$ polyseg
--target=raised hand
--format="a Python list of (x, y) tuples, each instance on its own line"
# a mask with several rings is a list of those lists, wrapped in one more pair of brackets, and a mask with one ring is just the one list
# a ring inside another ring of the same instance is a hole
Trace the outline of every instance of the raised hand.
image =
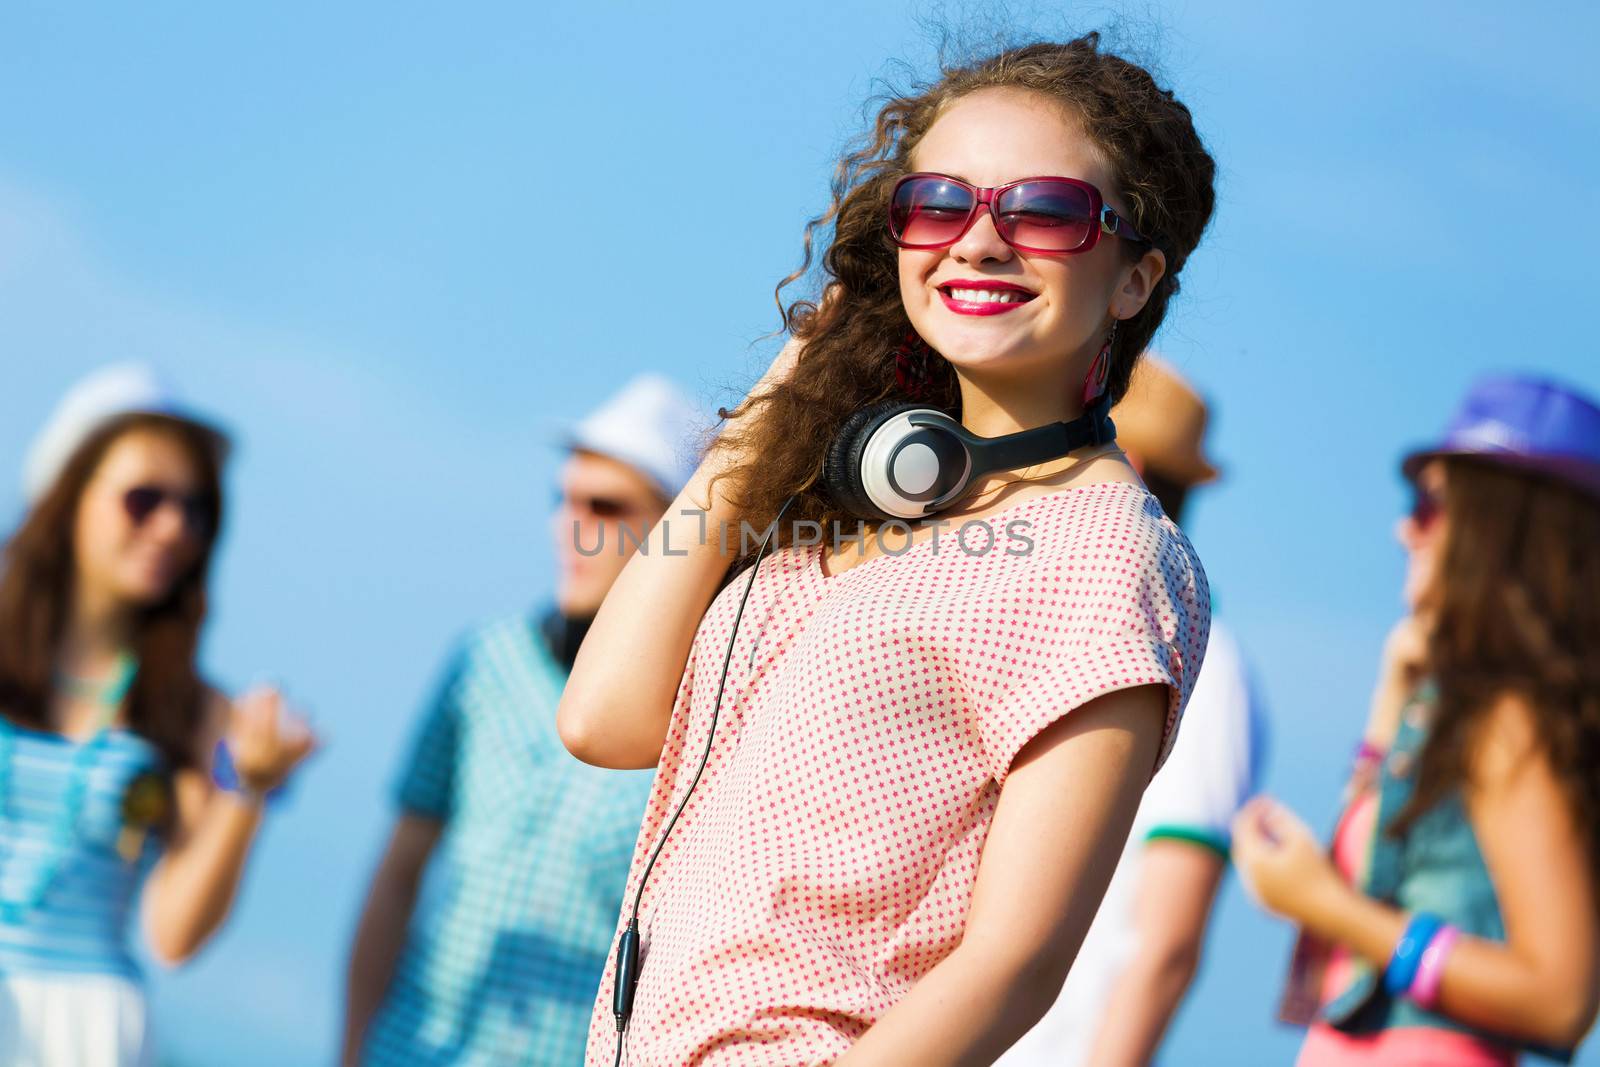
[(257, 687), (234, 699), (225, 742), (240, 784), (248, 790), (264, 793), (282, 784), (292, 772), (317, 746), (318, 740), (305, 719), (290, 709), (282, 693), (274, 687)]
[(1235, 818), (1232, 828), (1232, 857), (1246, 890), (1262, 907), (1287, 918), (1302, 922), (1327, 890), (1342, 888), (1343, 883), (1313, 831), (1293, 811), (1270, 797), (1258, 796), (1249, 801)]

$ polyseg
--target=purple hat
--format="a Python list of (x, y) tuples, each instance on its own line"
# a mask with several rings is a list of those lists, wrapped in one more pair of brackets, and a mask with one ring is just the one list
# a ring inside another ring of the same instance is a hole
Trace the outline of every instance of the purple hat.
[(1477, 380), (1458, 409), (1442, 442), (1404, 458), (1401, 471), (1411, 480), (1423, 464), (1436, 457), (1471, 456), (1558, 479), (1587, 492), (1600, 496), (1600, 407), (1576, 391), (1550, 381), (1518, 376), (1495, 376)]

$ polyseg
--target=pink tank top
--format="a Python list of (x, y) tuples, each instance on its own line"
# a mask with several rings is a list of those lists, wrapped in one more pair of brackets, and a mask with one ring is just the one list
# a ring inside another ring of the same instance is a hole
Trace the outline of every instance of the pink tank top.
[[(1379, 1065), (1410, 1067), (1515, 1067), (1516, 1054), (1465, 1033), (1431, 1027), (1405, 1027), (1358, 1035), (1348, 1034), (1322, 1022), (1310, 1027), (1295, 1067), (1373, 1067)], [(1341, 874), (1351, 885), (1364, 883), (1378, 812), (1378, 792), (1369, 788), (1359, 793), (1344, 812), (1333, 840), (1333, 861)], [(1333, 945), (1324, 976), (1321, 995), (1324, 1004), (1350, 985), (1357, 960), (1343, 945)]]

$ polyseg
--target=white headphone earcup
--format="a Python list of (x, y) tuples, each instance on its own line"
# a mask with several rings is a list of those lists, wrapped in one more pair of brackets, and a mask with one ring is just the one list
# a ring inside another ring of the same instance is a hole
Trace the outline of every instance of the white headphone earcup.
[(871, 429), (862, 450), (858, 468), (862, 492), (881, 513), (898, 519), (920, 519), (964, 487), (972, 468), (970, 455), (957, 433), (959, 424), (942, 412), (924, 407), (905, 407), (881, 420)]

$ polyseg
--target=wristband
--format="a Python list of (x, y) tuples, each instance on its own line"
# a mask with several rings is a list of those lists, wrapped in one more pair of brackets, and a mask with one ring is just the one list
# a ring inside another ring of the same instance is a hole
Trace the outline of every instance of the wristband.
[(1353, 761), (1357, 767), (1370, 763), (1381, 762), (1387, 754), (1386, 750), (1367, 739), (1363, 739), (1357, 746), (1354, 753)]
[(286, 782), (265, 791), (248, 787), (240, 780), (229, 750), (225, 742), (219, 741), (214, 751), (213, 758), (212, 779), (216, 787), (224, 791), (248, 796), (265, 804), (277, 805), (283, 798)]
[(1410, 986), (1408, 993), (1409, 998), (1422, 1009), (1432, 1011), (1436, 1005), (1447, 957), (1460, 935), (1459, 928), (1446, 924), (1437, 931), (1422, 952), (1415, 977)]
[(235, 787), (221, 789), (222, 792), (237, 799), (239, 802), (250, 805), (258, 805), (264, 810), (268, 802), (270, 794), (253, 787), (246, 786), (241, 783)]
[(1424, 949), (1444, 924), (1438, 916), (1424, 912), (1416, 912), (1411, 918), (1396, 946), (1384, 974), (1384, 988), (1390, 996), (1397, 997), (1405, 993), (1411, 986), (1416, 977)]

